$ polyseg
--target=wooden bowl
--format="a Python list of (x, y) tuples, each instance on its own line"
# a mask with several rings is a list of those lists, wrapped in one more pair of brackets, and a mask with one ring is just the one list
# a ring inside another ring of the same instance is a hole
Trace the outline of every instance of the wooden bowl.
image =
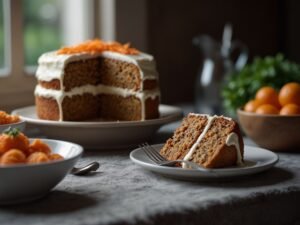
[(274, 151), (300, 151), (300, 115), (291, 116), (267, 115), (263, 115), (254, 113), (246, 112), (238, 108), (237, 113), (239, 122), (241, 127), (247, 136), (249, 136), (255, 143), (261, 147)]

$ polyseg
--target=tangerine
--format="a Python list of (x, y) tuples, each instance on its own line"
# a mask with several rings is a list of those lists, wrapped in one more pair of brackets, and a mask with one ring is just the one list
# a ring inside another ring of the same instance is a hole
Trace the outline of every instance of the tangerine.
[(19, 132), (15, 135), (13, 135), (4, 133), (0, 135), (0, 154), (2, 154), (11, 149), (18, 149), (22, 151), (26, 154), (28, 153), (29, 145), (29, 141), (28, 139), (23, 133)]
[(283, 109), (281, 109), (279, 114), (282, 115), (295, 115), (300, 114), (300, 106), (295, 104), (287, 104), (283, 107), (281, 108)]
[(258, 100), (261, 104), (269, 104), (274, 106), (278, 108), (280, 108), (280, 105), (278, 99), (278, 95), (277, 91), (274, 88), (267, 86), (260, 88), (256, 93), (255, 99)]
[(269, 104), (264, 104), (260, 106), (256, 109), (256, 111), (255, 112), (259, 114), (278, 114), (279, 112), (278, 108), (273, 105)]
[(8, 165), (20, 163), (25, 163), (26, 159), (26, 157), (24, 153), (21, 150), (17, 149), (10, 149), (2, 155), (0, 162), (0, 164), (4, 165)]
[(249, 101), (248, 101), (244, 107), (244, 110), (247, 112), (255, 112), (257, 108), (261, 105), (261, 104), (262, 103), (257, 100), (251, 100)]
[(283, 106), (284, 106), (291, 103), (294, 104), (296, 104), (300, 106), (300, 84), (296, 82), (292, 82), (285, 84), (281, 89), (279, 93), (279, 101), (282, 107)]
[(60, 160), (64, 159), (62, 156), (56, 153), (51, 154), (49, 156), (50, 160)]
[(42, 152), (35, 152), (31, 154), (30, 154), (27, 159), (27, 163), (37, 163), (48, 162), (49, 160), (49, 158), (46, 153)]
[(37, 152), (43, 152), (48, 155), (51, 153), (51, 149), (50, 148), (47, 144), (43, 142), (39, 139), (35, 139), (30, 145), (29, 147), (29, 151), (30, 153)]

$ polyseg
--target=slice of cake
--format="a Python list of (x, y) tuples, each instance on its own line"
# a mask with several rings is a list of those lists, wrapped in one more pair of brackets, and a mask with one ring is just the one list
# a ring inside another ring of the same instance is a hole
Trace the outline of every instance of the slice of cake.
[(206, 168), (216, 168), (243, 164), (243, 154), (244, 146), (242, 136), (241, 136), (238, 124), (230, 118), (219, 116), (211, 116), (191, 113), (186, 117), (184, 118), (182, 124), (176, 129), (172, 138), (169, 138), (159, 153), (169, 160), (178, 160), (176, 159), (192, 161)]
[(39, 59), (39, 65), (36, 74), (38, 83), (35, 89), (36, 109), (38, 117), (42, 119), (65, 121), (80, 121), (101, 118), (111, 120), (138, 120), (153, 119), (159, 117), (159, 109), (160, 93), (158, 83), (158, 74), (153, 56), (138, 51), (127, 44), (123, 45), (116, 42), (106, 42), (96, 39), (71, 47), (66, 47), (56, 51), (43, 54)]

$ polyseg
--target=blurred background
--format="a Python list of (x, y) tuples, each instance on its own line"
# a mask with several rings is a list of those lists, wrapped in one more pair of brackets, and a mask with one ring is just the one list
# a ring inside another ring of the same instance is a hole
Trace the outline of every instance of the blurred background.
[[(122, 42), (129, 42), (140, 50), (148, 52), (155, 56), (160, 77), (160, 83), (162, 87), (162, 103), (169, 104), (175, 104), (195, 102), (195, 83), (203, 62), (203, 51), (192, 43), (194, 37), (201, 35), (207, 35), (221, 44), (224, 33), (224, 25), (230, 22), (232, 30), (232, 40), (239, 40), (248, 48), (249, 56), (248, 62), (251, 62), (254, 56), (274, 55), (279, 52), (283, 53), (287, 58), (296, 62), (300, 62), (300, 46), (298, 42), (300, 38), (300, 31), (298, 27), (300, 2), (295, 0), (253, 0), (249, 1), (229, 0), (202, 0), (194, 1), (168, 0), (93, 0), (89, 1), (79, 0), (0, 0), (0, 96), (4, 100), (0, 100), (0, 107), (9, 109), (24, 105), (33, 104), (33, 92), (35, 81), (33, 77), (38, 57), (44, 52), (57, 49), (64, 45), (75, 44), (87, 39), (98, 37), (107, 40), (116, 40)], [(10, 96), (19, 96), (18, 100), (4, 99), (8, 92)]]

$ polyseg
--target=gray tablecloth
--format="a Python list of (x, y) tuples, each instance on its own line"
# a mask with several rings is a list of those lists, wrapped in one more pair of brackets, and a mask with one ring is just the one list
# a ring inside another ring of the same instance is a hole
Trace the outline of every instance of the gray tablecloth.
[[(255, 224), (277, 224), (292, 225), (300, 224), (299, 204), (300, 200), (300, 154), (292, 153), (279, 153), (280, 161), (275, 167), (266, 172), (255, 175), (228, 181), (198, 182), (193, 182), (174, 180), (149, 172), (132, 163), (128, 157), (130, 150), (117, 151), (87, 152), (84, 157), (80, 160), (79, 164), (84, 164), (91, 161), (99, 161), (101, 165), (99, 172), (83, 177), (69, 175), (46, 197), (33, 203), (15, 206), (0, 207), (0, 225), (22, 225), (27, 224), (36, 225), (40, 224), (47, 225), (78, 225), (88, 224), (92, 225), (105, 224), (219, 224), (227, 225), (236, 224), (250, 225)], [(153, 140), (155, 143), (163, 141), (171, 135), (169, 126), (160, 130)]]

